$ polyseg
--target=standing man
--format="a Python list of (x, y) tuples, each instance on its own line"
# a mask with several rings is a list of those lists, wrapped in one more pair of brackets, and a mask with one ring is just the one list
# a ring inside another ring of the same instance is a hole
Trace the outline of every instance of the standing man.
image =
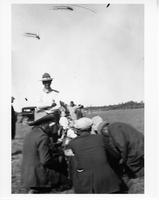
[(66, 155), (74, 156), (75, 161), (73, 177), (73, 184), (75, 193), (116, 193), (120, 192), (121, 181), (109, 165), (105, 152), (105, 148), (103, 140), (103, 136), (99, 135), (94, 135), (90, 134), (91, 132), (92, 120), (88, 118), (84, 117), (76, 120), (74, 126), (77, 131), (78, 137), (71, 140), (66, 151)]
[(12, 95), (11, 100), (11, 125), (12, 127), (11, 131), (12, 137), (12, 141), (15, 137), (16, 133), (16, 126), (17, 116), (13, 106), (13, 103), (15, 99)]

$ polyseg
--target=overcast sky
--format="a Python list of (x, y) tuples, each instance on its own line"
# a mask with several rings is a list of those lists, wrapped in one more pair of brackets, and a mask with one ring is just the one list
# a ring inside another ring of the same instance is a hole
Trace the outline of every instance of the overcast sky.
[[(27, 4), (12, 4), (12, 95), (16, 97), (15, 106), (17, 110), (24, 105), (24, 98), (26, 97), (30, 100), (30, 104), (34, 105), (39, 92), (43, 88), (40, 80), (43, 73), (48, 72), (54, 79), (51, 87), (60, 91), (61, 100), (67, 103), (71, 100), (78, 104), (82, 104), (86, 106), (95, 105), (106, 105), (124, 102), (131, 100), (138, 101), (144, 100), (144, 9), (143, 5), (136, 5), (116, 4), (110, 5), (107, 9), (105, 4), (97, 5), (80, 5), (72, 6), (74, 10), (52, 10), (55, 5), (47, 4), (40, 5)], [(33, 38), (24, 36), (24, 32), (39, 33), (40, 40)]]

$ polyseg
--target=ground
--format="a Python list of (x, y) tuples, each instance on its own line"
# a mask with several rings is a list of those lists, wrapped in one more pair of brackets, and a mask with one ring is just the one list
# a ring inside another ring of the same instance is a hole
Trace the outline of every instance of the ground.
[[(16, 125), (16, 136), (15, 140), (12, 141), (12, 193), (26, 193), (26, 192), (25, 188), (21, 185), (21, 167), (22, 155), (22, 151), (23, 141), (25, 136), (29, 131), (31, 127), (30, 127), (24, 123), (19, 123), (19, 118)], [(104, 120), (108, 120), (109, 122), (113, 122), (117, 121), (124, 122), (128, 123), (132, 125), (137, 129), (143, 133), (144, 133), (144, 109), (132, 109), (128, 110), (122, 110), (104, 111), (87, 113), (87, 117), (92, 117), (97, 115), (101, 116)], [(68, 191), (60, 192), (60, 193), (66, 194), (67, 193), (73, 193), (73, 190), (66, 190)], [(141, 189), (143, 192), (143, 188), (139, 188), (137, 189), (137, 193), (141, 193)], [(59, 193), (59, 192), (53, 191), (51, 192), (54, 193)], [(143, 183), (141, 187), (145, 187), (143, 185)], [(140, 185), (140, 180), (138, 182)], [(129, 184), (132, 185), (132, 183)]]

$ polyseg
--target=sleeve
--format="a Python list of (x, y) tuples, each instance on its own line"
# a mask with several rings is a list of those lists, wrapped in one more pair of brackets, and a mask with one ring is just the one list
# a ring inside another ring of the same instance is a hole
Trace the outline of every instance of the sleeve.
[(108, 155), (112, 158), (114, 158), (114, 159), (119, 161), (121, 158), (121, 154), (116, 150), (114, 145), (111, 141), (111, 140), (110, 136), (103, 136), (103, 141), (105, 150), (107, 154)]
[(74, 156), (74, 154), (72, 142), (73, 138), (68, 144), (65, 149), (64, 154), (65, 152), (65, 156)]
[(50, 148), (50, 141), (48, 137), (47, 136), (43, 136), (40, 141), (38, 146), (38, 150), (41, 164), (47, 167), (48, 168), (57, 170), (58, 166), (57, 168), (58, 164), (57, 160), (52, 154), (52, 152)]
[(116, 148), (120, 153), (121, 154), (121, 158), (122, 158), (124, 162), (126, 162), (127, 156), (128, 145), (126, 139), (125, 132), (122, 126), (120, 125), (115, 126), (111, 127), (109, 131), (110, 131), (110, 134), (112, 141), (114, 144)]

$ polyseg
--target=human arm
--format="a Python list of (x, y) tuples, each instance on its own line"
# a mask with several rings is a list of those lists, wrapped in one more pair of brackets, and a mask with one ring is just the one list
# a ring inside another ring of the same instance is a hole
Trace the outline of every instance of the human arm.
[(55, 155), (54, 156), (50, 147), (51, 146), (50, 141), (50, 140), (47, 135), (43, 135), (43, 137), (42, 135), (38, 144), (38, 150), (40, 161), (41, 164), (46, 167), (50, 169), (58, 170), (58, 160), (56, 156)]
[(126, 163), (128, 151), (128, 145), (126, 137), (126, 131), (122, 124), (115, 124), (109, 127), (109, 133), (111, 140), (114, 145), (116, 149), (120, 154), (121, 155), (121, 159), (120, 162), (122, 163)]
[(65, 156), (71, 157), (69, 156), (74, 156), (73, 149), (72, 148), (72, 144), (71, 146), (72, 142), (70, 141), (67, 145), (64, 151)]

